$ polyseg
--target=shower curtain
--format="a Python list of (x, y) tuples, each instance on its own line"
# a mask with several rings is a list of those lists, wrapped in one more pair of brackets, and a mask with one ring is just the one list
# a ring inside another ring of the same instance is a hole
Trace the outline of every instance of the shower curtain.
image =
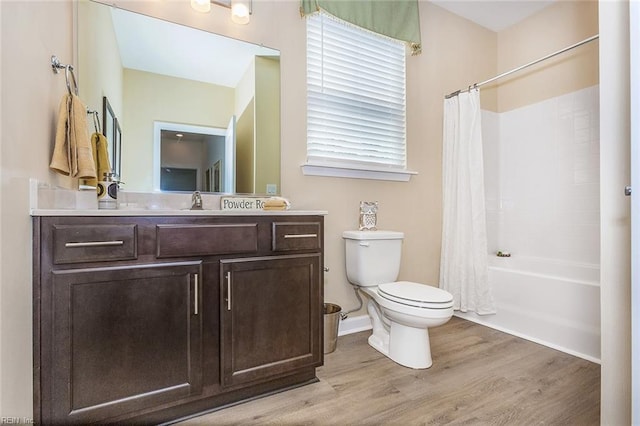
[(478, 88), (444, 100), (443, 149), (443, 216), (441, 258), (439, 287), (453, 294), (455, 309), (463, 312), (474, 311), (479, 314), (491, 314), (496, 312), (488, 278), (484, 181), (482, 147), (480, 100)]

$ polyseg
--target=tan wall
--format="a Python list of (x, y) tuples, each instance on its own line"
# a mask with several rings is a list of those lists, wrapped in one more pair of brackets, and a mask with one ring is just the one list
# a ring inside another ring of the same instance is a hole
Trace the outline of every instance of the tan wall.
[(116, 117), (122, 120), (123, 104), (123, 71), (110, 13), (108, 9), (93, 2), (84, 1), (78, 3), (78, 37), (77, 50), (78, 60), (77, 73), (79, 88), (82, 99), (90, 110), (98, 110), (101, 121), (103, 121), (103, 96), (107, 97)]
[(279, 191), (280, 175), (280, 154), (279, 143), (281, 131), (280, 122), (280, 65), (279, 58), (255, 57), (255, 64), (255, 147), (255, 183), (254, 192), (265, 194), (267, 184), (277, 184)]
[[(122, 156), (128, 160), (135, 159), (135, 161), (123, 161), (122, 170), (122, 178), (128, 191), (151, 191), (153, 187), (152, 175), (153, 165), (153, 121), (159, 121), (211, 127), (226, 128), (233, 111), (234, 90), (229, 88), (129, 69), (125, 69), (123, 90), (124, 102)], [(165, 88), (158, 92), (158, 87)]]
[(252, 61), (246, 69), (235, 89), (236, 143), (236, 186), (235, 191), (238, 193), (246, 193), (250, 194), (255, 192), (255, 100), (256, 68), (255, 61)]
[(251, 100), (241, 115), (237, 117), (236, 128), (236, 192), (241, 193), (255, 193), (254, 183), (255, 171), (254, 160), (255, 156), (254, 143), (254, 102)]
[(247, 67), (237, 85), (235, 89), (234, 110), (234, 114), (238, 117), (244, 113), (248, 104), (255, 98), (255, 63), (251, 62)]
[[(430, 86), (436, 85), (441, 91), (438, 95), (424, 100), (429, 102), (429, 115), (433, 112), (441, 114), (443, 96), (457, 90), (466, 89), (471, 85), (496, 75), (497, 55), (497, 33), (475, 25), (432, 4), (421, 1), (421, 24), (423, 51), (421, 55), (429, 64), (426, 71), (415, 84)], [(486, 87), (481, 90), (481, 103), (483, 108), (493, 111), (497, 111), (497, 93), (495, 87)], [(419, 91), (415, 92), (415, 88), (408, 86), (409, 96), (424, 96), (423, 92)], [(437, 127), (442, 127), (440, 122)]]
[(29, 179), (33, 178), (71, 188), (75, 183), (49, 172), (48, 166), (52, 152), (58, 104), (66, 90), (64, 73), (53, 74), (49, 58), (55, 53), (63, 63), (73, 62), (72, 35), (73, 24), (71, 3), (42, 1), (20, 2), (1, 1), (0, 6), (1, 55), (0, 90), (2, 98), (0, 136), (0, 204), (2, 208), (0, 216), (0, 252), (2, 256), (0, 260), (0, 417), (32, 417), (32, 331), (31, 220), (29, 214)]
[[(559, 1), (521, 22), (498, 33), (498, 57), (497, 66), (498, 74), (530, 62), (583, 40), (598, 33), (598, 1)], [(484, 86), (482, 90), (498, 85), (498, 112), (503, 112), (598, 84), (598, 40), (587, 44), (499, 80), (491, 85)]]

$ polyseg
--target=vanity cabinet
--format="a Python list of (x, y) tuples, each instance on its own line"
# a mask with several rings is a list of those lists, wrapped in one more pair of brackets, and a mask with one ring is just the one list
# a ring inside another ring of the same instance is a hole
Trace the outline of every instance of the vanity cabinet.
[(222, 386), (229, 386), (251, 382), (309, 365), (319, 364), (322, 351), (319, 332), (322, 315), (316, 298), (320, 288), (319, 271), (321, 261), (319, 253), (306, 255), (278, 256), (272, 257), (222, 260), (221, 268), (223, 301), (221, 320)]
[(202, 326), (196, 300), (200, 262), (183, 262), (174, 264), (152, 265), (137, 265), (118, 267), (70, 269), (52, 272), (52, 315), (50, 324), (53, 328), (50, 343), (55, 351), (51, 355), (51, 394), (48, 402), (52, 418), (75, 423), (85, 423), (95, 419), (111, 417), (130, 410), (152, 407), (165, 402), (199, 394), (202, 389), (202, 361), (201, 340)]
[(36, 423), (49, 424), (126, 423), (162, 423), (315, 380), (315, 368), (322, 364), (323, 217), (319, 215), (257, 215), (253, 216), (132, 216), (34, 217), (34, 411)]

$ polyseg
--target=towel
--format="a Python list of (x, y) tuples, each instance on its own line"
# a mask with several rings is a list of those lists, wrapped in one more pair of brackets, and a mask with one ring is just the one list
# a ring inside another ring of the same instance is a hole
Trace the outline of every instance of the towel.
[(108, 149), (107, 145), (108, 143), (106, 137), (100, 133), (92, 133), (91, 139), (92, 153), (94, 159), (97, 175), (95, 179), (87, 179), (83, 184), (90, 186), (97, 186), (97, 181), (102, 180), (105, 175), (111, 173), (111, 168), (108, 156)]
[(87, 127), (86, 114), (86, 107), (77, 95), (65, 94), (60, 103), (54, 150), (50, 165), (51, 169), (66, 176), (89, 179), (96, 179), (96, 168)]
[(69, 111), (71, 99), (69, 95), (64, 95), (59, 105), (58, 118), (54, 150), (50, 166), (51, 169), (61, 174), (70, 176), (72, 167), (70, 161), (71, 157), (70, 144), (68, 143), (69, 137), (68, 129)]
[(273, 210), (287, 210), (291, 207), (289, 201), (284, 198), (280, 197), (272, 197), (264, 201), (263, 209), (268, 211)]

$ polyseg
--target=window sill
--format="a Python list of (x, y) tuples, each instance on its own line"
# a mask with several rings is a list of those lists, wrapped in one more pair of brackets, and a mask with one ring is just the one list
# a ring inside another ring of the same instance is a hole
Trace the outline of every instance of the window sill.
[(309, 164), (308, 163), (301, 166), (303, 175), (310, 176), (318, 176), (363, 179), (408, 182), (412, 175), (417, 175), (417, 172), (405, 170), (371, 169), (362, 169), (354, 167), (342, 166), (333, 166)]

